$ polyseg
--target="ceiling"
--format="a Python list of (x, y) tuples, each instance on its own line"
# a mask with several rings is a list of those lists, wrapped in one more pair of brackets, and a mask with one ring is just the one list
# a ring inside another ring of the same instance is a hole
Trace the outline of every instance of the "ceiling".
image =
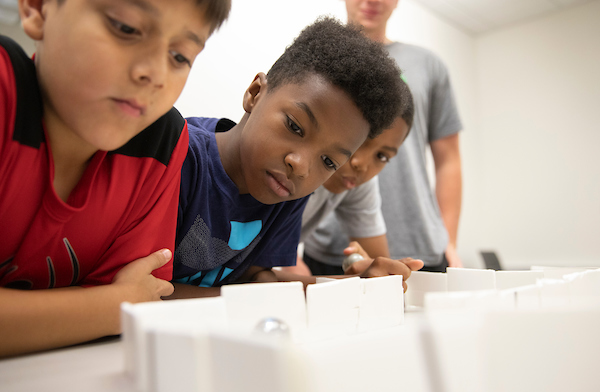
[(454, 25), (471, 34), (477, 35), (538, 17), (547, 14), (592, 1), (593, 0), (413, 0)]
[[(572, 6), (582, 4), (593, 0), (413, 0), (434, 13), (465, 31), (471, 34), (477, 35), (553, 12), (565, 9)], [(0, 0), (0, 22), (9, 25), (16, 25), (19, 21), (18, 15), (17, 0)]]

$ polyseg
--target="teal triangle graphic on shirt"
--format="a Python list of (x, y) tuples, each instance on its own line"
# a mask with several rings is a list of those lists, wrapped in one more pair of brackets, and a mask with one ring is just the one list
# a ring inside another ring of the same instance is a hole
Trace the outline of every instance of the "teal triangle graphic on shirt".
[(212, 287), (221, 269), (220, 267), (217, 267), (206, 274), (199, 285), (199, 287)]
[(227, 277), (227, 276), (234, 270), (227, 267), (223, 267), (223, 272), (220, 281), (221, 281)]
[(259, 234), (262, 227), (262, 221), (256, 220), (257, 221), (245, 222), (241, 222), (231, 221), (231, 231), (229, 240), (228, 244), (231, 249), (236, 250), (241, 250), (247, 247), (257, 236)]

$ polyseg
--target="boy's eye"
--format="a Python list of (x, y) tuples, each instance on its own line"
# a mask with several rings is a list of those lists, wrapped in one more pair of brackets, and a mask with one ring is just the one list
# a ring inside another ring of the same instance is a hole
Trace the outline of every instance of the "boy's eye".
[(112, 18), (108, 18), (111, 24), (118, 32), (119, 33), (125, 35), (132, 35), (140, 33), (136, 28), (132, 27)]
[(170, 52), (176, 62), (182, 64), (186, 64), (191, 67), (191, 63), (186, 57), (181, 54), (174, 51), (172, 51)]
[(285, 117), (287, 118), (287, 126), (290, 131), (302, 137), (304, 134), (303, 130), (289, 117)]
[(324, 155), (320, 157), (322, 158), (324, 164), (328, 169), (337, 170), (337, 166), (331, 159)]
[(390, 159), (390, 158), (385, 155), (386, 154), (378, 153), (377, 156), (378, 160), (384, 163), (388, 163)]

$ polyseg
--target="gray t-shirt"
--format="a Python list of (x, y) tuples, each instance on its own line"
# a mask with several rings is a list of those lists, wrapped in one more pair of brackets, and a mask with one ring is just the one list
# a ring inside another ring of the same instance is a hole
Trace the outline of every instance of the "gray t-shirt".
[(337, 194), (330, 192), (323, 186), (319, 187), (310, 197), (303, 212), (300, 242), (304, 241), (317, 227), (321, 221), (329, 215), (335, 213), (346, 235), (357, 238), (375, 237), (386, 233), (385, 222), (381, 210), (381, 198), (377, 175), (375, 177), (361, 185), (350, 190)]
[[(401, 147), (397, 156), (390, 161), (379, 175), (383, 214), (386, 222), (388, 241), (392, 258), (398, 259), (406, 257), (420, 258), (428, 266), (439, 265), (448, 242), (448, 235), (442, 220), (434, 192), (430, 186), (426, 165), (426, 153), (430, 142), (459, 132), (462, 128), (446, 67), (438, 57), (429, 50), (412, 45), (395, 42), (386, 46), (389, 52), (397, 62), (412, 93), (415, 106), (415, 117), (410, 135)], [(343, 234), (334, 216), (329, 216), (305, 241), (305, 252), (316, 259), (330, 265), (341, 265), (344, 257), (342, 252), (348, 243), (348, 237)]]

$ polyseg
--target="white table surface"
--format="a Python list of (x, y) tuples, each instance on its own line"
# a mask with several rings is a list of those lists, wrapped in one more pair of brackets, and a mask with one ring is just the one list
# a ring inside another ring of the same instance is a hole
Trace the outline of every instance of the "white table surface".
[(0, 360), (0, 391), (5, 392), (77, 391), (94, 392), (135, 392), (134, 383), (124, 373), (124, 360), (121, 341), (118, 337), (108, 340), (95, 342), (41, 353)]

